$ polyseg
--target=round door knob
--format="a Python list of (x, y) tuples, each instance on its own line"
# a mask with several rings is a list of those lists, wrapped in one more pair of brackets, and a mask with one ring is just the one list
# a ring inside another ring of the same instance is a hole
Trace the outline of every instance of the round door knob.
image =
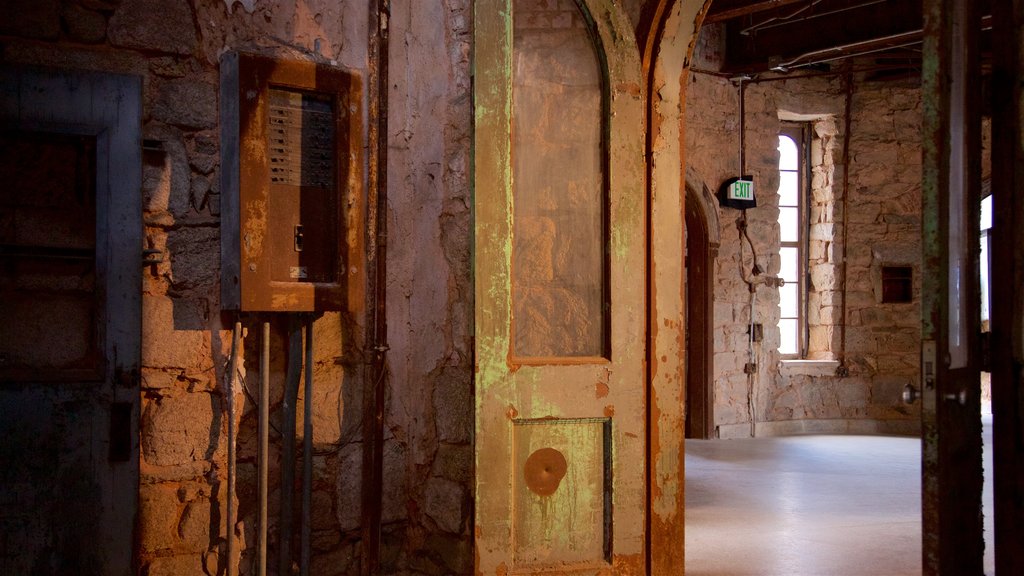
[(966, 389), (962, 389), (957, 393), (948, 393), (944, 394), (944, 399), (950, 401), (954, 401), (962, 405), (966, 405), (967, 399), (967, 393)]
[(918, 391), (912, 384), (908, 384), (904, 387), (902, 395), (902, 399), (905, 404), (913, 404), (918, 399), (919, 395)]

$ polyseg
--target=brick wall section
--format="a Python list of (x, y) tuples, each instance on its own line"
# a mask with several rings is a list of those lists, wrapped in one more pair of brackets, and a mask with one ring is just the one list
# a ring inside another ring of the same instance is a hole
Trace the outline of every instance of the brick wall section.
[[(848, 377), (836, 377), (831, 370), (782, 369), (777, 352), (778, 291), (759, 287), (755, 315), (765, 326), (764, 343), (755, 346), (759, 370), (751, 390), (758, 423), (800, 420), (879, 420), (891, 430), (915, 431), (919, 408), (900, 403), (902, 386), (918, 381), (920, 228), (920, 93), (916, 84), (907, 82), (871, 82), (855, 77), (850, 148), (846, 365), (850, 372)], [(844, 88), (841, 76), (752, 83), (746, 86), (746, 173), (754, 174), (759, 206), (748, 211), (749, 227), (762, 266), (770, 274), (778, 273), (777, 144), (780, 112), (823, 119), (816, 123), (819, 168), (814, 174), (814, 201), (811, 252), (817, 264), (812, 275), (811, 320), (819, 323), (811, 338), (819, 357), (838, 356), (840, 311), (842, 217)], [(749, 249), (741, 261), (735, 210), (718, 208), (723, 240), (715, 267), (715, 422), (732, 436), (749, 432), (748, 383), (742, 367), (746, 361), (750, 295), (739, 268), (751, 268)], [(691, 75), (687, 98), (687, 161), (711, 189), (738, 172), (738, 89), (726, 79), (699, 73)], [(915, 269), (914, 303), (881, 305), (881, 265), (906, 264)], [(827, 167), (830, 150), (834, 166)]]

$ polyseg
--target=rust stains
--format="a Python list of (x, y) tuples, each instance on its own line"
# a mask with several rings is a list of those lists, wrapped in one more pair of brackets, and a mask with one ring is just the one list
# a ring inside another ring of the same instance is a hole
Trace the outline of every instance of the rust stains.
[(613, 555), (612, 562), (614, 575), (626, 576), (641, 575), (646, 573), (644, 554), (638, 553), (639, 554), (619, 555)]
[(595, 388), (596, 398), (600, 399), (601, 398), (607, 397), (610, 391), (609, 385), (603, 382), (599, 382), (595, 384)]
[(615, 410), (614, 405), (606, 405), (604, 408), (604, 414), (605, 416), (610, 418), (614, 416), (615, 412)]
[(518, 417), (519, 412), (514, 406), (510, 404), (506, 413), (509, 420), (513, 420)]
[(550, 496), (557, 490), (567, 471), (567, 462), (561, 451), (548, 447), (535, 450), (527, 459), (524, 466), (524, 477), (527, 487), (533, 492), (541, 496)]
[(639, 84), (630, 82), (628, 83), (620, 83), (615, 86), (615, 92), (618, 94), (627, 94), (639, 98), (641, 95), (641, 88)]
[(495, 573), (498, 576), (507, 576), (508, 572), (508, 568), (505, 562), (501, 562), (497, 567)]

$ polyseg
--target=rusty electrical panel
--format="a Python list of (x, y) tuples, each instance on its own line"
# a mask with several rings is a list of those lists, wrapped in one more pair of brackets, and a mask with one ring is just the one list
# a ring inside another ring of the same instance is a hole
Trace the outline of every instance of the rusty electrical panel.
[(300, 312), (355, 309), (362, 306), (364, 278), (362, 157), (361, 88), (358, 76), (347, 70), (314, 62), (281, 60), (252, 54), (230, 52), (221, 61), (222, 191), (222, 305), (227, 310)]

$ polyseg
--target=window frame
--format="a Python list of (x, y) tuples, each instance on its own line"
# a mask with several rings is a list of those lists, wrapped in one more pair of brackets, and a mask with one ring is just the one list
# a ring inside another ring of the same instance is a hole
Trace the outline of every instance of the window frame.
[[(777, 134), (789, 138), (797, 145), (797, 198), (798, 232), (796, 241), (782, 241), (780, 228), (780, 265), (782, 248), (797, 248), (797, 289), (798, 297), (796, 321), (797, 325), (797, 353), (779, 353), (780, 359), (786, 360), (803, 359), (807, 358), (809, 345), (808, 302), (809, 270), (808, 260), (809, 228), (809, 204), (810, 184), (809, 180), (810, 150), (810, 139), (811, 123), (783, 122)], [(791, 170), (783, 170), (779, 164), (780, 184), (782, 172), (794, 172)], [(781, 301), (779, 320), (794, 318), (781, 316)], [(780, 197), (780, 208), (783, 207)]]

